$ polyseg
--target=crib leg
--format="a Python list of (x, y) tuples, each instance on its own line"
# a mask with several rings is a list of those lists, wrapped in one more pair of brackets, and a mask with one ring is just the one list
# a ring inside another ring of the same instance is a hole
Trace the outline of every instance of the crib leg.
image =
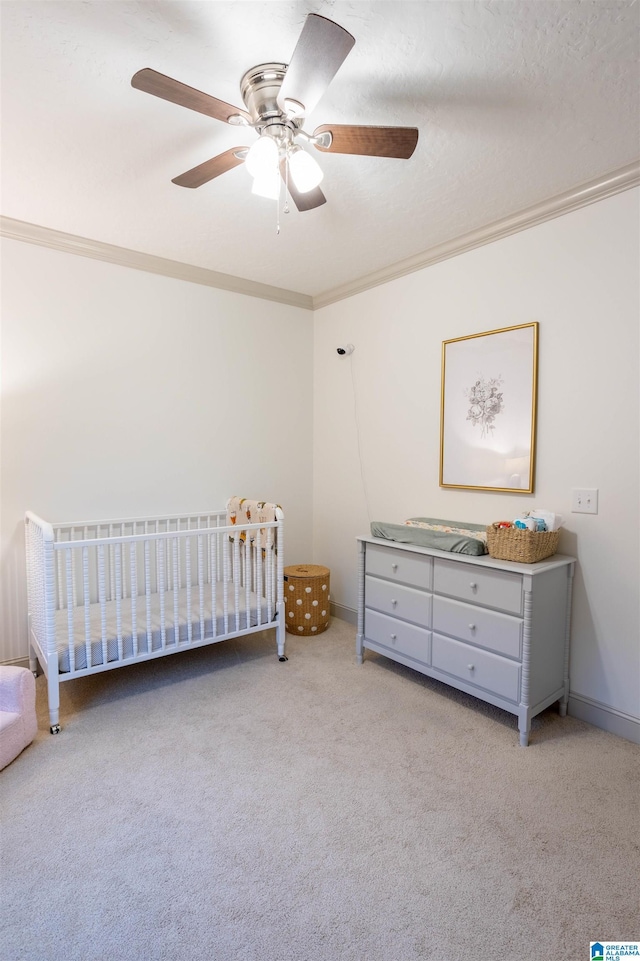
[(37, 677), (38, 661), (31, 639), (31, 615), (30, 612), (27, 616), (27, 635), (29, 639), (29, 668), (34, 675), (34, 677)]
[(283, 662), (288, 660), (285, 654), (285, 611), (284, 602), (277, 605), (277, 616), (278, 618), (276, 631), (277, 633), (277, 645), (279, 661)]
[(37, 677), (38, 669), (38, 660), (32, 645), (29, 643), (29, 670), (33, 673), (34, 677)]
[(59, 706), (60, 702), (59, 693), (59, 683), (57, 674), (54, 675), (52, 670), (47, 680), (48, 703), (49, 707), (50, 731), (51, 735), (60, 733), (59, 714)]

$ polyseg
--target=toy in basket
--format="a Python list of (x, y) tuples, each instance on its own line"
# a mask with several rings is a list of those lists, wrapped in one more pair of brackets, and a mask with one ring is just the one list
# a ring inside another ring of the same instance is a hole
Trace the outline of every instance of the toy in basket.
[(553, 555), (557, 552), (560, 532), (556, 530), (535, 531), (528, 529), (521, 529), (511, 525), (507, 526), (500, 522), (495, 522), (487, 527), (487, 545), (489, 553), (492, 558), (526, 563), (535, 563)]

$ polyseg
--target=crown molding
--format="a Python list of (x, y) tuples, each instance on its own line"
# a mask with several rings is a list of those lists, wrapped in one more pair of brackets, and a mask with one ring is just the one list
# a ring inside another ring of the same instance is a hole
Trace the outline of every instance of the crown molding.
[(0, 215), (0, 235), (13, 239), (169, 277), (310, 310), (316, 310), (437, 263), (456, 256), (640, 185), (640, 160), (478, 229), (435, 246), (421, 253), (336, 288), (330, 289), (314, 297), (298, 292), (247, 280), (234, 276), (84, 238)]
[(595, 202), (640, 185), (640, 160), (535, 205), (531, 206), (493, 223), (433, 247), (420, 254), (413, 256), (346, 284), (327, 291), (313, 298), (313, 310), (318, 309), (424, 268), (576, 210)]
[(131, 268), (250, 296), (311, 310), (313, 306), (312, 297), (298, 292), (247, 280), (219, 272), (100, 242), (6, 217), (0, 215), (0, 236)]

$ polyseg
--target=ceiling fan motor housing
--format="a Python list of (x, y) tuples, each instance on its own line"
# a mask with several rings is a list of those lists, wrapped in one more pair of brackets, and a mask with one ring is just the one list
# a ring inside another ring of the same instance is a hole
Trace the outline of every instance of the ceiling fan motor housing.
[(280, 63), (265, 63), (253, 67), (244, 74), (240, 84), (240, 88), (243, 101), (254, 123), (266, 122), (284, 117), (277, 101), (286, 70), (288, 65)]
[(283, 113), (277, 101), (287, 68), (287, 64), (273, 62), (255, 65), (243, 75), (240, 85), (242, 98), (256, 128), (260, 135), (266, 134), (271, 137), (281, 146), (290, 145), (298, 132), (301, 120)]

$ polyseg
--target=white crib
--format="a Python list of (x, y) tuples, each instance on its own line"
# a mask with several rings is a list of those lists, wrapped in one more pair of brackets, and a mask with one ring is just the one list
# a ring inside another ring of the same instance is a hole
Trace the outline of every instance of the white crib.
[(227, 508), (201, 514), (50, 524), (30, 512), (25, 515), (30, 667), (35, 673), (38, 661), (46, 675), (51, 734), (59, 733), (59, 685), (63, 681), (274, 628), (279, 660), (285, 661), (285, 623), (283, 593), (283, 511), (277, 507), (272, 522), (229, 524)]

